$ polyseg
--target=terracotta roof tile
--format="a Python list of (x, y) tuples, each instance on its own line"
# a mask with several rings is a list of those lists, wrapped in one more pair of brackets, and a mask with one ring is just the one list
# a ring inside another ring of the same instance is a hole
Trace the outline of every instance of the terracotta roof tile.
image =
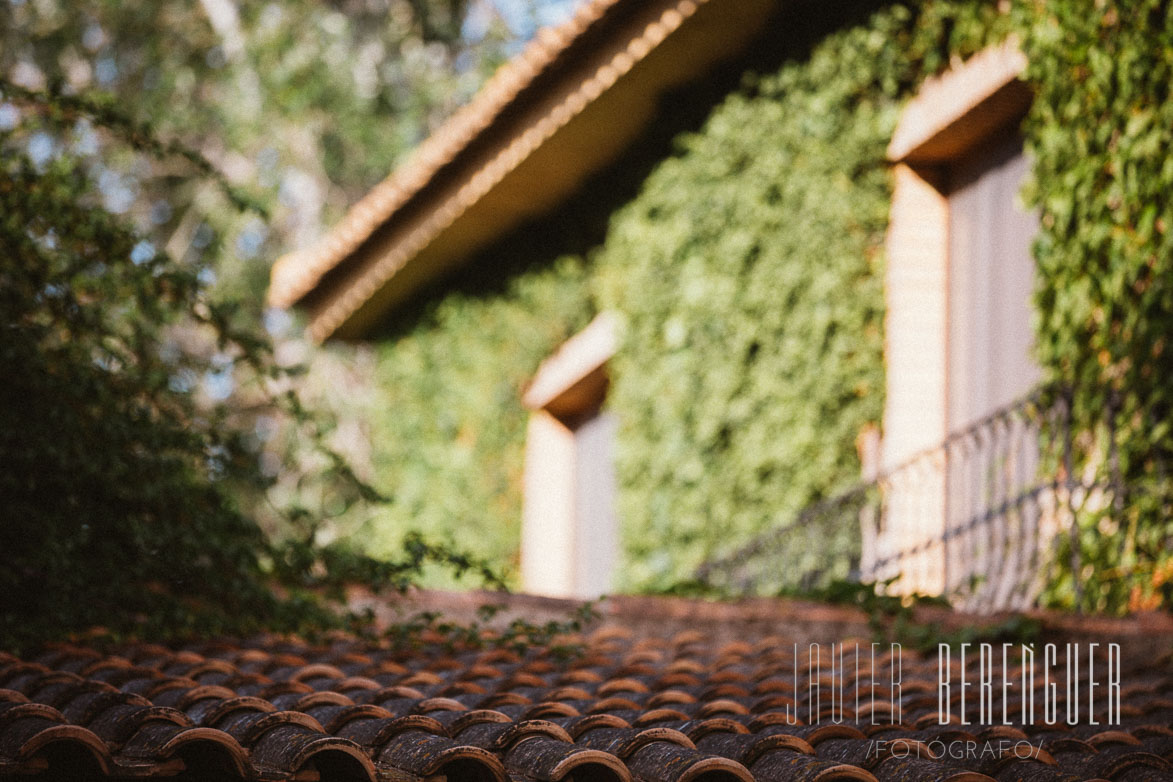
[[(1065, 724), (1025, 723), (1016, 703), (1006, 711), (1010, 724), (961, 725), (955, 697), (951, 724), (940, 723), (936, 693), (937, 661), (906, 651), (900, 660), (878, 655), (877, 686), (882, 689), (896, 664), (901, 667), (903, 695), (895, 705), (873, 692), (870, 674), (847, 671), (839, 704), (812, 691), (813, 682), (829, 689), (835, 682), (785, 639), (711, 649), (692, 632), (665, 642), (636, 641), (629, 633), (605, 632), (583, 639), (587, 650), (579, 659), (561, 663), (539, 648), (528, 652), (426, 649), (407, 655), (341, 638), (321, 648), (276, 638), (188, 646), (180, 650), (136, 644), (109, 656), (78, 647), (56, 647), (25, 661), (0, 653), (0, 778), (95, 776), (113, 779), (178, 776), (258, 780), (415, 780), (443, 776), (451, 782), (634, 782), (770, 782), (854, 780), (944, 782), (1064, 780), (1173, 781), (1173, 680), (1149, 659), (1126, 664), (1120, 724)], [(953, 756), (944, 748), (968, 745), (984, 751)], [(992, 701), (1001, 723), (1001, 692)]]

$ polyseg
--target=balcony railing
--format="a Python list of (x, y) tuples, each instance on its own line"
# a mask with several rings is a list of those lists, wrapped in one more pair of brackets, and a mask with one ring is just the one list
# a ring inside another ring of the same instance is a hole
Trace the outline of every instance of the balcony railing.
[[(1117, 410), (1105, 409), (1103, 435), (1072, 431), (1069, 396), (1058, 388), (1041, 389), (949, 436), (944, 442), (841, 493), (806, 508), (788, 524), (757, 537), (735, 551), (705, 563), (695, 574), (699, 582), (728, 595), (773, 594), (787, 590), (806, 591), (840, 579), (888, 583), (891, 591), (946, 595), (956, 606), (983, 611), (1032, 607), (1057, 571), (1056, 551), (1064, 550), (1071, 573), (1081, 572), (1080, 518), (1085, 514), (1118, 512), (1127, 495), (1120, 478), (1114, 426)], [(1081, 602), (1079, 578), (1075, 578), (1076, 606)]]

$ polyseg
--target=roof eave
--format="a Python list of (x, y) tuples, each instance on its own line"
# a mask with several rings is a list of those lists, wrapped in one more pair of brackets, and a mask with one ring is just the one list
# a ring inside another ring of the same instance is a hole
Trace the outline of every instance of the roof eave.
[[(557, 206), (589, 176), (615, 159), (652, 119), (658, 99), (667, 90), (699, 76), (716, 63), (740, 52), (776, 5), (775, 0), (616, 0), (587, 4), (600, 13), (573, 35), (554, 33), (559, 50), (492, 112), (492, 118), (454, 142), (455, 134), (442, 132), (425, 143), (416, 159), (362, 199), (316, 249), (282, 258), (274, 268), (269, 302), (277, 307), (299, 304), (308, 310), (311, 338), (362, 338), (391, 309), (508, 231)], [(479, 95), (469, 109), (488, 100)], [(485, 90), (498, 90), (496, 77)], [(441, 164), (421, 166), (426, 158)], [(469, 126), (468, 117), (452, 120)]]

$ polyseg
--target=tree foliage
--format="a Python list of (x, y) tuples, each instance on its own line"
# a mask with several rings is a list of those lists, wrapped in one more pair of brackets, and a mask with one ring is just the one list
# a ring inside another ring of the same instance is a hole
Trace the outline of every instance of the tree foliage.
[(0, 142), (2, 146), (4, 371), (17, 379), (6, 388), (0, 462), (12, 515), (0, 542), (6, 565), (0, 604), (0, 636), (15, 642), (55, 636), (100, 622), (114, 631), (156, 635), (323, 627), (346, 620), (321, 594), (352, 580), (404, 589), (432, 566), (501, 584), (482, 562), (410, 534), (377, 562), (338, 540), (330, 519), (351, 516), (347, 529), (362, 532), (362, 506), (385, 499), (355, 476), (365, 465), (342, 456), (332, 417), (306, 405), (328, 381), (304, 372), (305, 346), (290, 338), (274, 346), (259, 323), (269, 261), (277, 251), (308, 244), (341, 209), (387, 172), (454, 107), (468, 98), (502, 57), (513, 36), (488, 3), (369, 0), (270, 3), (210, 0), (188, 3), (41, 0), (0, 4)]
[[(263, 2), (259, 0), (195, 0), (176, 4), (143, 0), (40, 0), (0, 4), (0, 73), (20, 86), (69, 94), (103, 93), (134, 121), (151, 125), (166, 138), (177, 138), (209, 160), (236, 186), (249, 186), (269, 207), (270, 219), (223, 209), (198, 210), (228, 248), (217, 270), (217, 284), (259, 308), (270, 262), (277, 253), (309, 245), (343, 210), (386, 174), (449, 113), (468, 99), (502, 59), (513, 36), (489, 4), (451, 0), (363, 0)], [(200, 225), (186, 203), (173, 198), (154, 215), (177, 257), (187, 251)], [(104, 188), (117, 207), (140, 186), (137, 174), (112, 166), (117, 187)], [(475, 39), (463, 33), (471, 12), (483, 21)]]
[(239, 302), (213, 293), (211, 273), (225, 250), (209, 230), (196, 253), (170, 257), (151, 218), (159, 199), (143, 198), (116, 212), (108, 206), (110, 182), (102, 183), (114, 160), (136, 171), (141, 194), (172, 191), (195, 209), (259, 211), (254, 201), (227, 184), (200, 155), (178, 144), (161, 142), (155, 130), (127, 119), (103, 102), (0, 84), (0, 93), (20, 114), (0, 135), (0, 370), (7, 379), (0, 394), (0, 495), (5, 499), (5, 523), (0, 529), (0, 639), (10, 648), (100, 625), (115, 634), (174, 635), (320, 629), (358, 621), (337, 602), (346, 583), (406, 589), (430, 561), (501, 584), (489, 567), (452, 549), (411, 536), (390, 560), (374, 561), (345, 542), (326, 546), (319, 536), (324, 509), (295, 504), (270, 509), (281, 522), (278, 538), (264, 534), (252, 513), (275, 479), (264, 460), (263, 418), (288, 420), (326, 465), (302, 479), (314, 482), (341, 509), (382, 499), (328, 446), (322, 420), (303, 406), (293, 384), (299, 369), (277, 362), (267, 335)]

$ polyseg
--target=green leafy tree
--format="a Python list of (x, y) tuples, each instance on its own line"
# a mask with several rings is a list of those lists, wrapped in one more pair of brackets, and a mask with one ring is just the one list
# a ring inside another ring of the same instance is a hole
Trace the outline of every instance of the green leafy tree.
[[(306, 408), (296, 386), (303, 370), (278, 354), (259, 322), (260, 286), (273, 246), (316, 231), (321, 215), (350, 198), (333, 177), (364, 187), (479, 82), (500, 39), (490, 34), (478, 49), (459, 39), (463, 3), (235, 4), (208, 0), (199, 4), (14, 2), (0, 6), (0, 348), (0, 371), (12, 379), (0, 394), (0, 492), (6, 519), (0, 530), (0, 642), (18, 646), (100, 625), (112, 632), (161, 636), (269, 630), (311, 630), (357, 621), (336, 602), (346, 582), (407, 588), (428, 561), (501, 585), (486, 565), (412, 535), (389, 561), (375, 561), (326, 535), (320, 520), (381, 499), (329, 444), (330, 420)], [(338, 67), (365, 50), (367, 72)], [(321, 195), (308, 212), (298, 200), (306, 191)], [(279, 475), (298, 490), (274, 495)]]
[[(171, 196), (153, 215), (177, 258), (189, 251), (202, 226), (197, 214), (218, 232), (228, 251), (216, 274), (219, 287), (237, 286), (252, 293), (258, 307), (272, 256), (313, 242), (326, 225), (388, 172), (449, 113), (468, 99), (503, 58), (512, 33), (486, 0), (470, 4), (464, 0), (359, 0), (271, 2), (252, 0), (205, 0), (183, 3), (107, 0), (0, 3), (0, 73), (24, 88), (106, 93), (134, 121), (150, 124), (166, 137), (176, 137), (214, 163), (234, 185), (251, 187), (270, 208), (270, 220), (222, 209), (200, 209)], [(124, 190), (139, 187), (137, 173), (119, 170)]]
[[(338, 2), (218, 0), (181, 3), (46, 0), (0, 4), (0, 75), (11, 87), (0, 99), (0, 124), (21, 136), (8, 138), (11, 151), (55, 161), (72, 160), (86, 184), (85, 200), (139, 236), (149, 250), (197, 272), (202, 296), (215, 303), (218, 316), (242, 333), (252, 333), (260, 319), (269, 263), (277, 253), (311, 244), (326, 224), (388, 172), (454, 108), (467, 100), (515, 42), (514, 33), (488, 0), (342, 0)], [(225, 401), (236, 413), (269, 489), (236, 493), (237, 509), (272, 534), (286, 534), (291, 518), (302, 526), (313, 518), (318, 541), (361, 530), (361, 515), (343, 525), (355, 495), (329, 479), (345, 462), (369, 478), (366, 439), (356, 401), (368, 397), (374, 377), (354, 371), (364, 351), (347, 346), (318, 350), (302, 342), (280, 317), (269, 317), (280, 363), (314, 368), (297, 379), (300, 400), (316, 407), (316, 415), (269, 414), (256, 387), (249, 387), (241, 355), (186, 324), (167, 328), (164, 353), (180, 347), (199, 355), (206, 366), (184, 369), (177, 383), (205, 401)], [(14, 98), (27, 90), (63, 95), (101, 95), (96, 117), (82, 112), (52, 127), (34, 127), (45, 105)], [(103, 106), (113, 106), (152, 138), (182, 138), (185, 155), (142, 155), (103, 129), (113, 117)], [(206, 158), (232, 187), (247, 188), (263, 211), (237, 208), (205, 180), (189, 177), (192, 156)], [(347, 458), (304, 447), (309, 440), (327, 441)], [(347, 421), (339, 430), (324, 410)], [(288, 391), (293, 381), (284, 379), (276, 387)]]

